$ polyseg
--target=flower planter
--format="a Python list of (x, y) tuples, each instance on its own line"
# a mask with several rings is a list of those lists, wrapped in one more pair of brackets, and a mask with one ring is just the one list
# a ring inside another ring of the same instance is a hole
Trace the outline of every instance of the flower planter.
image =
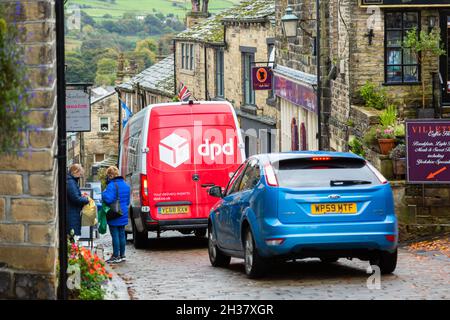
[(406, 158), (395, 158), (397, 159), (393, 159), (393, 172), (395, 176), (402, 176), (406, 175)]
[(388, 155), (391, 150), (395, 147), (395, 139), (378, 139), (379, 147), (380, 145), (380, 150), (383, 155)]

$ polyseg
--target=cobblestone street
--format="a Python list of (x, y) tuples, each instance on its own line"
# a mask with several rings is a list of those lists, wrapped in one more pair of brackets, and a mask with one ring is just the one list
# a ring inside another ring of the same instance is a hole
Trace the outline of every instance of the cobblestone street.
[[(217, 269), (210, 266), (207, 250), (207, 239), (198, 239), (193, 236), (183, 236), (176, 232), (168, 232), (161, 235), (161, 239), (156, 239), (152, 232), (148, 247), (144, 250), (135, 250), (130, 240), (127, 245), (127, 262), (112, 267), (124, 279), (132, 299), (144, 300), (159, 299), (232, 299), (236, 300), (255, 299), (304, 299), (308, 300), (331, 299), (450, 299), (450, 259), (445, 256), (424, 255), (411, 253), (404, 249), (399, 250), (399, 261), (394, 275), (382, 276), (380, 289), (368, 289), (367, 280), (369, 276), (366, 272), (368, 262), (340, 259), (338, 263), (327, 265), (313, 259), (286, 263), (273, 268), (263, 280), (248, 280), (245, 275), (243, 260), (233, 259), (228, 269)], [(109, 256), (111, 249), (110, 235), (106, 235), (98, 242), (104, 247), (105, 256)]]

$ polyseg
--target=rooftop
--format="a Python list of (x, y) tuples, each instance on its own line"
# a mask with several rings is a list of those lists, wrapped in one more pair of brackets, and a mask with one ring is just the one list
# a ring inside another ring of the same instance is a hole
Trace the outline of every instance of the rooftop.
[(223, 23), (236, 22), (258, 23), (262, 22), (269, 21), (271, 17), (275, 15), (275, 0), (242, 0), (239, 4), (214, 16), (211, 17), (191, 28), (182, 32), (176, 36), (176, 40), (190, 40), (209, 43), (215, 43), (220, 44), (224, 42), (224, 32)]
[(171, 55), (143, 71), (135, 76), (129, 81), (121, 84), (116, 87), (119, 89), (133, 91), (137, 85), (146, 90), (163, 95), (170, 97), (172, 97), (175, 91), (174, 86), (174, 57), (175, 56)]

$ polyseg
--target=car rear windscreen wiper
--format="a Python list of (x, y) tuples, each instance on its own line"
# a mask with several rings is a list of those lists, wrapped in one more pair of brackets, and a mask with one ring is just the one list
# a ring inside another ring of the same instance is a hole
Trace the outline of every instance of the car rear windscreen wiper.
[(368, 184), (372, 184), (372, 182), (371, 181), (361, 180), (331, 180), (330, 182), (330, 186), (346, 186), (357, 185)]

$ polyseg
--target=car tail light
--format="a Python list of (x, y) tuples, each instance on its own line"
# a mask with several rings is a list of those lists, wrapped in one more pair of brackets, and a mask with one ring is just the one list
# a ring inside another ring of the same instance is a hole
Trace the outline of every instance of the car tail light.
[(264, 167), (264, 168), (266, 179), (267, 184), (270, 186), (278, 186), (278, 182), (273, 168), (272, 165), (268, 164)]
[(396, 238), (396, 236), (394, 235), (385, 235), (386, 240), (390, 242), (395, 242)]
[(331, 157), (313, 157), (312, 160), (315, 161), (327, 161), (331, 160)]
[(372, 165), (367, 161), (366, 160), (366, 164), (369, 168), (377, 177), (382, 184), (387, 184), (388, 182), (388, 180)]
[(149, 205), (149, 201), (148, 184), (148, 180), (146, 175), (142, 174), (141, 177), (141, 196), (142, 206), (147, 206)]
[(265, 241), (267, 245), (275, 246), (283, 244), (285, 240), (284, 238), (276, 238), (272, 239), (266, 239)]

